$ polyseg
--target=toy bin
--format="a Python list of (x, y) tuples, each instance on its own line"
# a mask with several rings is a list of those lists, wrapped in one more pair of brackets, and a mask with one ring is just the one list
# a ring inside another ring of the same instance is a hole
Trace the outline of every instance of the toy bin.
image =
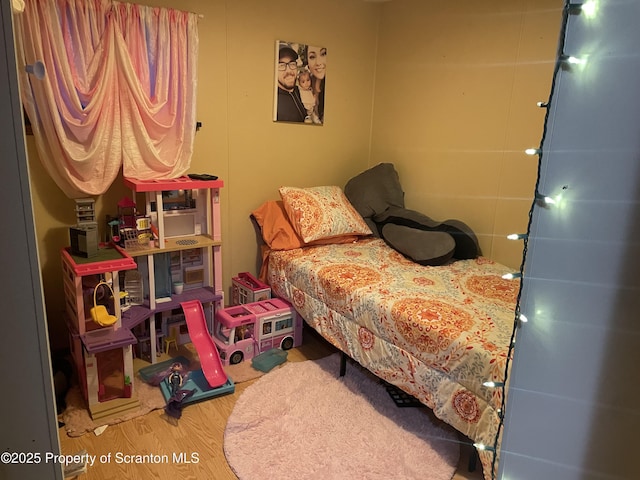
[(271, 290), (269, 286), (256, 278), (248, 272), (243, 272), (238, 274), (238, 276), (232, 278), (232, 305), (238, 305), (261, 301), (271, 298)]

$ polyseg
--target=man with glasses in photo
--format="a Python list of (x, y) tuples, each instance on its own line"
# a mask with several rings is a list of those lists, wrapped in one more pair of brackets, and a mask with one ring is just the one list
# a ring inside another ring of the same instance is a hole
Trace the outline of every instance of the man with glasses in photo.
[(279, 43), (279, 55), (277, 69), (278, 94), (277, 99), (277, 121), (292, 122), (304, 122), (306, 114), (306, 110), (299, 95), (299, 91), (296, 87), (298, 68), (297, 62), (298, 58), (297, 52), (289, 45), (285, 43)]

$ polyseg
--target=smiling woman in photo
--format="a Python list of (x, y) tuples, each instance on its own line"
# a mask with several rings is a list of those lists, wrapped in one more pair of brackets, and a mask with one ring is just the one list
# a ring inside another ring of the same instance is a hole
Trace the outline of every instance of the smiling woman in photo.
[(322, 124), (324, 121), (324, 107), (325, 85), (327, 50), (325, 47), (309, 46), (307, 48), (307, 57), (308, 67), (312, 77), (312, 86), (314, 94), (316, 97), (316, 105), (317, 115)]

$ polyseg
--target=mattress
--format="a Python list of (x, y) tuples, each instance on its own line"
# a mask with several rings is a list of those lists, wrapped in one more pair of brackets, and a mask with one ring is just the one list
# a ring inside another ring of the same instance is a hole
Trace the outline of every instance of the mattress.
[[(501, 278), (509, 269), (484, 257), (453, 262), (442, 266), (421, 266), (409, 260), (385, 244), (383, 240), (369, 238), (346, 244), (335, 244), (269, 252), (267, 277), (274, 294), (290, 301), (309, 325), (331, 343), (379, 377), (407, 392), (432, 409), (435, 415), (477, 443), (493, 446), (499, 429), (503, 389), (483, 386), (486, 381), (503, 382), (514, 322), (514, 315), (519, 282)], [(479, 452), (486, 478), (491, 478), (493, 453)]]

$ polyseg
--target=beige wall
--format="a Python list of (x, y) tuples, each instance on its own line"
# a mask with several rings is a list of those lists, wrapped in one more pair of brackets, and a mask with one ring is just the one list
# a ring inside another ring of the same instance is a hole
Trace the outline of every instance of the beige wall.
[(394, 162), (405, 191), (405, 205), (441, 221), (451, 218), (463, 220), (478, 234), (483, 254), (497, 261), (519, 269), (522, 259), (522, 243), (506, 240), (506, 234), (526, 231), (537, 171), (537, 158), (525, 156), (523, 150), (540, 145), (545, 111), (536, 106), (536, 102), (548, 100), (561, 18), (562, 0), (502, 0), (441, 2), (416, 0), (402, 0), (384, 4), (379, 38), (378, 67), (376, 76), (371, 164)]
[[(520, 264), (520, 245), (507, 246), (492, 235), (525, 230), (535, 176), (535, 160), (523, 156), (522, 149), (539, 144), (544, 114), (534, 104), (548, 97), (560, 17), (560, 0), (458, 1), (394, 0), (388, 3), (373, 3), (360, 0), (322, 0), (320, 9), (317, 3), (292, 0), (150, 0), (143, 3), (192, 11), (204, 15), (199, 24), (200, 48), (197, 111), (203, 126), (196, 138), (191, 172), (217, 174), (223, 181), (223, 270), (226, 292), (232, 276), (241, 271), (255, 271), (257, 246), (248, 214), (265, 200), (277, 198), (280, 185), (304, 186), (335, 184), (343, 186), (347, 179), (379, 161), (393, 161), (400, 173), (408, 206), (441, 220), (454, 217), (468, 222), (481, 236), (484, 254), (515, 267)], [(275, 40), (288, 40), (328, 47), (328, 84), (325, 126), (319, 127), (272, 122)], [(74, 223), (74, 201), (67, 199), (42, 170), (31, 137), (28, 142), (34, 208), (52, 348), (66, 345), (59, 250), (69, 244), (68, 227)], [(128, 193), (119, 179), (107, 194), (96, 200), (99, 218), (116, 213), (116, 202)]]

